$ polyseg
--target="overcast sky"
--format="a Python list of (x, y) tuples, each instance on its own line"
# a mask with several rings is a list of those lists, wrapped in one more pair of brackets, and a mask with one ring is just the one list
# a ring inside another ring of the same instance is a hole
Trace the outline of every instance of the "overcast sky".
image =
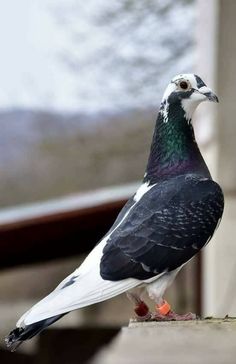
[[(60, 46), (60, 33), (57, 25), (54, 21), (50, 11), (50, 4), (53, 1), (43, 0), (9, 0), (0, 2), (0, 47), (1, 51), (0, 62), (0, 107), (11, 106), (43, 106), (48, 107), (52, 105), (56, 107), (63, 103), (62, 107), (68, 107), (73, 106), (73, 102), (70, 91), (66, 92), (66, 88), (69, 80), (69, 74), (65, 78), (65, 69), (63, 76), (59, 68), (63, 68), (61, 64), (57, 59), (57, 51)], [(59, 84), (63, 84), (63, 94), (60, 90)]]
[[(191, 32), (187, 31), (190, 22), (192, 32), (193, 10), (191, 6), (187, 7), (183, 21), (183, 7), (180, 1), (175, 1), (166, 15), (160, 16), (154, 11), (138, 6), (141, 2), (134, 2), (134, 9), (117, 17), (126, 1), (114, 2), (99, 0), (76, 1), (72, 0), (8, 0), (0, 2), (0, 108), (10, 107), (51, 108), (59, 110), (95, 109), (111, 107), (146, 105), (159, 102), (159, 89), (162, 93), (167, 80), (177, 72), (190, 71), (193, 63), (193, 54), (190, 48)], [(170, 58), (175, 47), (179, 56)], [(107, 18), (101, 22), (103, 14), (108, 14)], [(169, 4), (171, 0), (156, 3)], [(106, 26), (105, 22), (115, 19)], [(167, 71), (161, 68), (166, 64)]]

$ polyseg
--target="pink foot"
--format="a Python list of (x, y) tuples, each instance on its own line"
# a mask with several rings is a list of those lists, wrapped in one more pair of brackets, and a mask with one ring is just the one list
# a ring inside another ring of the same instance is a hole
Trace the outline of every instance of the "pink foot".
[(152, 320), (157, 321), (183, 321), (196, 320), (197, 317), (196, 314), (191, 313), (183, 314), (183, 315), (175, 313), (176, 312), (170, 311), (165, 315), (162, 315), (158, 313), (156, 313), (152, 314)]

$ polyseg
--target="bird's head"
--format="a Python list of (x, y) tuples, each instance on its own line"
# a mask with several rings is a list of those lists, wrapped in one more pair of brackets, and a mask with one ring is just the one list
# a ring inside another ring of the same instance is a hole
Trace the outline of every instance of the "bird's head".
[(169, 84), (166, 89), (162, 101), (162, 109), (167, 109), (172, 103), (173, 105), (180, 104), (185, 112), (186, 119), (190, 120), (192, 117), (192, 115), (198, 105), (203, 101), (207, 101), (218, 102), (217, 96), (213, 93), (211, 89), (207, 87), (200, 77), (194, 74), (181, 74), (174, 77)]

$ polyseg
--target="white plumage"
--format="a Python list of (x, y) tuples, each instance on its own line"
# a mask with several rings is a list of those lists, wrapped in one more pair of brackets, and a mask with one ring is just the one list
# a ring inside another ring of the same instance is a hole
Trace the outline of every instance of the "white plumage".
[[(140, 186), (135, 195), (134, 198), (135, 203), (130, 208), (116, 227), (100, 241), (86, 258), (79, 268), (77, 269), (60, 283), (53, 292), (35, 305), (19, 319), (16, 326), (21, 327), (61, 314), (80, 308), (100, 302), (113, 297), (137, 286), (141, 284), (140, 280), (130, 278), (119, 281), (114, 281), (104, 280), (100, 274), (100, 263), (104, 247), (112, 233), (117, 229), (133, 208), (140, 200), (154, 185), (150, 185), (145, 183)], [(72, 277), (76, 277), (73, 284), (63, 288), (68, 283)], [(157, 277), (151, 279), (152, 282)]]

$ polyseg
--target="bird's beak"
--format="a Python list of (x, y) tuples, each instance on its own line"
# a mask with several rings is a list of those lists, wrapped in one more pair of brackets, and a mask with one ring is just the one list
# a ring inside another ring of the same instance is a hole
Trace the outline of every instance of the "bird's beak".
[(217, 96), (211, 91), (203, 94), (206, 96), (208, 100), (214, 102), (218, 103), (219, 101)]
[(201, 93), (205, 96), (206, 96), (207, 100), (211, 101), (212, 102), (218, 103), (219, 102), (218, 97), (214, 94), (210, 88), (203, 86), (205, 87), (200, 88), (199, 91)]

